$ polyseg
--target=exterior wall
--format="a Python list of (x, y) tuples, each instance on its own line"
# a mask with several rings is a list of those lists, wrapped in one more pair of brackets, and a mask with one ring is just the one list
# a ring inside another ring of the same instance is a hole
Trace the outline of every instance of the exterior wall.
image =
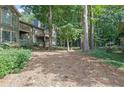
[(55, 47), (56, 43), (56, 31), (53, 31), (52, 34), (52, 45), (54, 45)]
[(20, 46), (28, 47), (32, 46), (32, 26), (28, 25), (28, 24), (21, 21), (19, 21), (19, 42)]
[(1, 6), (0, 8), (0, 44), (2, 41), (2, 33), (1, 22)]
[(40, 29), (34, 28), (35, 34), (37, 36), (44, 36), (44, 34), (42, 30)]
[(33, 27), (30, 25), (26, 24), (22, 22), (18, 23), (20, 24), (19, 31), (22, 31), (28, 33), (29, 38), (28, 36), (28, 38), (32, 39), (33, 33)]
[(20, 22), (19, 25), (19, 29), (20, 31), (31, 32), (32, 27), (28, 25), (24, 24), (26, 23)]
[(14, 24), (13, 22), (13, 32), (15, 32), (16, 42), (19, 42), (19, 16), (18, 16), (14, 14), (13, 18), (14, 17), (16, 17), (16, 23)]
[(32, 37), (33, 43), (36, 43), (36, 39), (35, 30), (36, 29), (32, 28)]
[(29, 35), (30, 39), (29, 37), (30, 46), (34, 45), (33, 44), (33, 32), (32, 34), (33, 28), (31, 26)]
[[(17, 16), (17, 15), (13, 9), (9, 6), (5, 7), (7, 6), (0, 6), (0, 11), (1, 9), (0, 14), (1, 14), (0, 19), (1, 19), (0, 22), (0, 28), (1, 32), (0, 35), (1, 33), (0, 37), (1, 35), (1, 40), (0, 41), (3, 42), (5, 41), (3, 40), (2, 39), (2, 34), (4, 31), (9, 32), (10, 32), (10, 41), (6, 41), (11, 43), (15, 42), (18, 42), (18, 38), (19, 28), (19, 24), (18, 26), (19, 22), (19, 16)], [(8, 9), (10, 16), (11, 20), (10, 18), (11, 22), (10, 20), (11, 23), (10, 24), (6, 24), (8, 22), (5, 21), (4, 20), (6, 19), (3, 20), (4, 15), (3, 11), (4, 13), (4, 7)], [(6, 22), (5, 24), (4, 22), (5, 22)]]
[[(21, 40), (20, 39), (20, 32), (28, 33), (29, 38), (27, 38), (28, 44), (26, 43), (28, 46), (29, 42), (31, 46), (32, 44), (37, 42), (37, 36), (44, 37), (44, 34), (43, 29), (42, 29), (38, 27), (36, 27), (30, 24), (23, 22), (19, 21), (19, 17), (21, 16), (17, 15), (16, 10), (13, 10), (15, 9), (11, 6), (0, 6), (0, 43), (2, 42), (6, 42), (8, 41), (3, 41), (2, 38), (3, 36), (2, 35), (3, 31), (5, 33), (4, 31), (6, 31), (10, 33), (10, 41), (7, 42), (12, 43), (16, 43), (20, 44)], [(5, 21), (2, 20), (4, 15), (3, 16), (4, 8), (2, 7), (5, 7), (9, 9), (11, 16), (12, 23), (10, 20), (9, 22)], [(16, 42), (13, 41), (13, 39), (15, 36)], [(45, 33), (45, 38), (46, 36), (47, 35), (49, 34), (47, 33)], [(7, 24), (10, 22), (11, 22), (11, 24)], [(5, 22), (7, 23), (4, 23)], [(41, 40), (42, 42), (42, 39)]]
[(0, 44), (2, 41), (2, 31), (0, 29)]
[(1, 22), (1, 5), (0, 7), (0, 24)]
[(34, 28), (33, 29), (33, 37), (32, 35), (33, 39), (33, 43), (39, 43), (37, 42), (41, 41), (41, 44), (43, 40), (38, 39), (38, 37), (44, 37), (44, 34), (42, 29)]

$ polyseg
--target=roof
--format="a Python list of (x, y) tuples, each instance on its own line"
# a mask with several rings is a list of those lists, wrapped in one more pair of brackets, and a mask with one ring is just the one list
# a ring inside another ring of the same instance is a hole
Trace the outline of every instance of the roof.
[[(20, 18), (21, 14), (16, 8), (14, 5), (1, 5), (4, 7), (11, 7)], [(36, 27), (36, 26), (22, 21), (21, 20), (18, 22), (25, 24), (29, 26), (34, 27), (41, 30), (45, 30), (42, 28)]]
[(15, 6), (12, 5), (11, 7), (14, 9), (17, 14), (17, 15), (21, 16), (21, 13), (17, 10)]
[(13, 9), (16, 14), (20, 17), (21, 16), (20, 12), (16, 9), (14, 5), (3, 5), (0, 7), (10, 7), (8, 8)]

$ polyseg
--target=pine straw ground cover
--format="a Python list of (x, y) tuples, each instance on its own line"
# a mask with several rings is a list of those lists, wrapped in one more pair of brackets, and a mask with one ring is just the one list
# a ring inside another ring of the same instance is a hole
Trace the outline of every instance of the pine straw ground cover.
[(124, 86), (124, 72), (119, 70), (116, 68), (109, 65), (105, 64), (101, 61), (103, 59), (99, 59), (95, 57), (89, 56), (80, 52), (81, 53), (74, 51), (69, 52), (65, 51), (49, 51), (45, 52), (38, 51), (34, 51), (33, 53), (32, 51), (32, 55), (31, 59), (26, 66), (22, 69), (20, 73), (16, 74), (10, 74), (6, 76), (2, 79), (0, 81), (0, 86), (8, 86), (8, 87), (12, 86), (16, 87), (33, 86), (47, 87), (54, 86), (70, 87), (85, 86)]

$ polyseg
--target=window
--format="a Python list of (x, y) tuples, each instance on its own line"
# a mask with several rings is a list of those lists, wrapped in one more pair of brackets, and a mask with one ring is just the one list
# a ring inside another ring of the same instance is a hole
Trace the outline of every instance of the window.
[(3, 9), (2, 13), (3, 11), (2, 16), (2, 21), (3, 23), (11, 25), (12, 23), (12, 17), (10, 12), (8, 8), (3, 8)]
[(2, 41), (5, 42), (10, 41), (10, 32), (4, 31), (2, 33)]
[(12, 32), (12, 41), (16, 42), (16, 36), (15, 32)]
[(13, 22), (13, 25), (18, 26), (18, 21), (16, 16), (14, 14), (12, 18)]

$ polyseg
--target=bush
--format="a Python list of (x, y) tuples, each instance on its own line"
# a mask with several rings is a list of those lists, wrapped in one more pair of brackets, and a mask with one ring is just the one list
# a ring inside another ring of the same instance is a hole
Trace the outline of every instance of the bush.
[(6, 49), (7, 49), (11, 47), (10, 43), (1, 43), (0, 46), (1, 48)]
[(27, 62), (31, 55), (31, 51), (30, 50), (18, 49), (5, 49), (1, 51), (0, 52), (0, 78), (1, 78), (10, 73), (21, 71), (19, 70), (22, 69)]
[(4, 50), (2, 49), (4, 48), (0, 47), (0, 51)]
[(31, 49), (32, 47), (32, 43), (30, 39), (22, 39), (24, 40), (20, 40), (20, 46), (27, 49)]
[(20, 47), (18, 43), (12, 43), (11, 46), (11, 48), (19, 48)]
[(37, 42), (38, 43), (33, 43), (34, 48), (35, 47), (39, 47), (39, 43)]

